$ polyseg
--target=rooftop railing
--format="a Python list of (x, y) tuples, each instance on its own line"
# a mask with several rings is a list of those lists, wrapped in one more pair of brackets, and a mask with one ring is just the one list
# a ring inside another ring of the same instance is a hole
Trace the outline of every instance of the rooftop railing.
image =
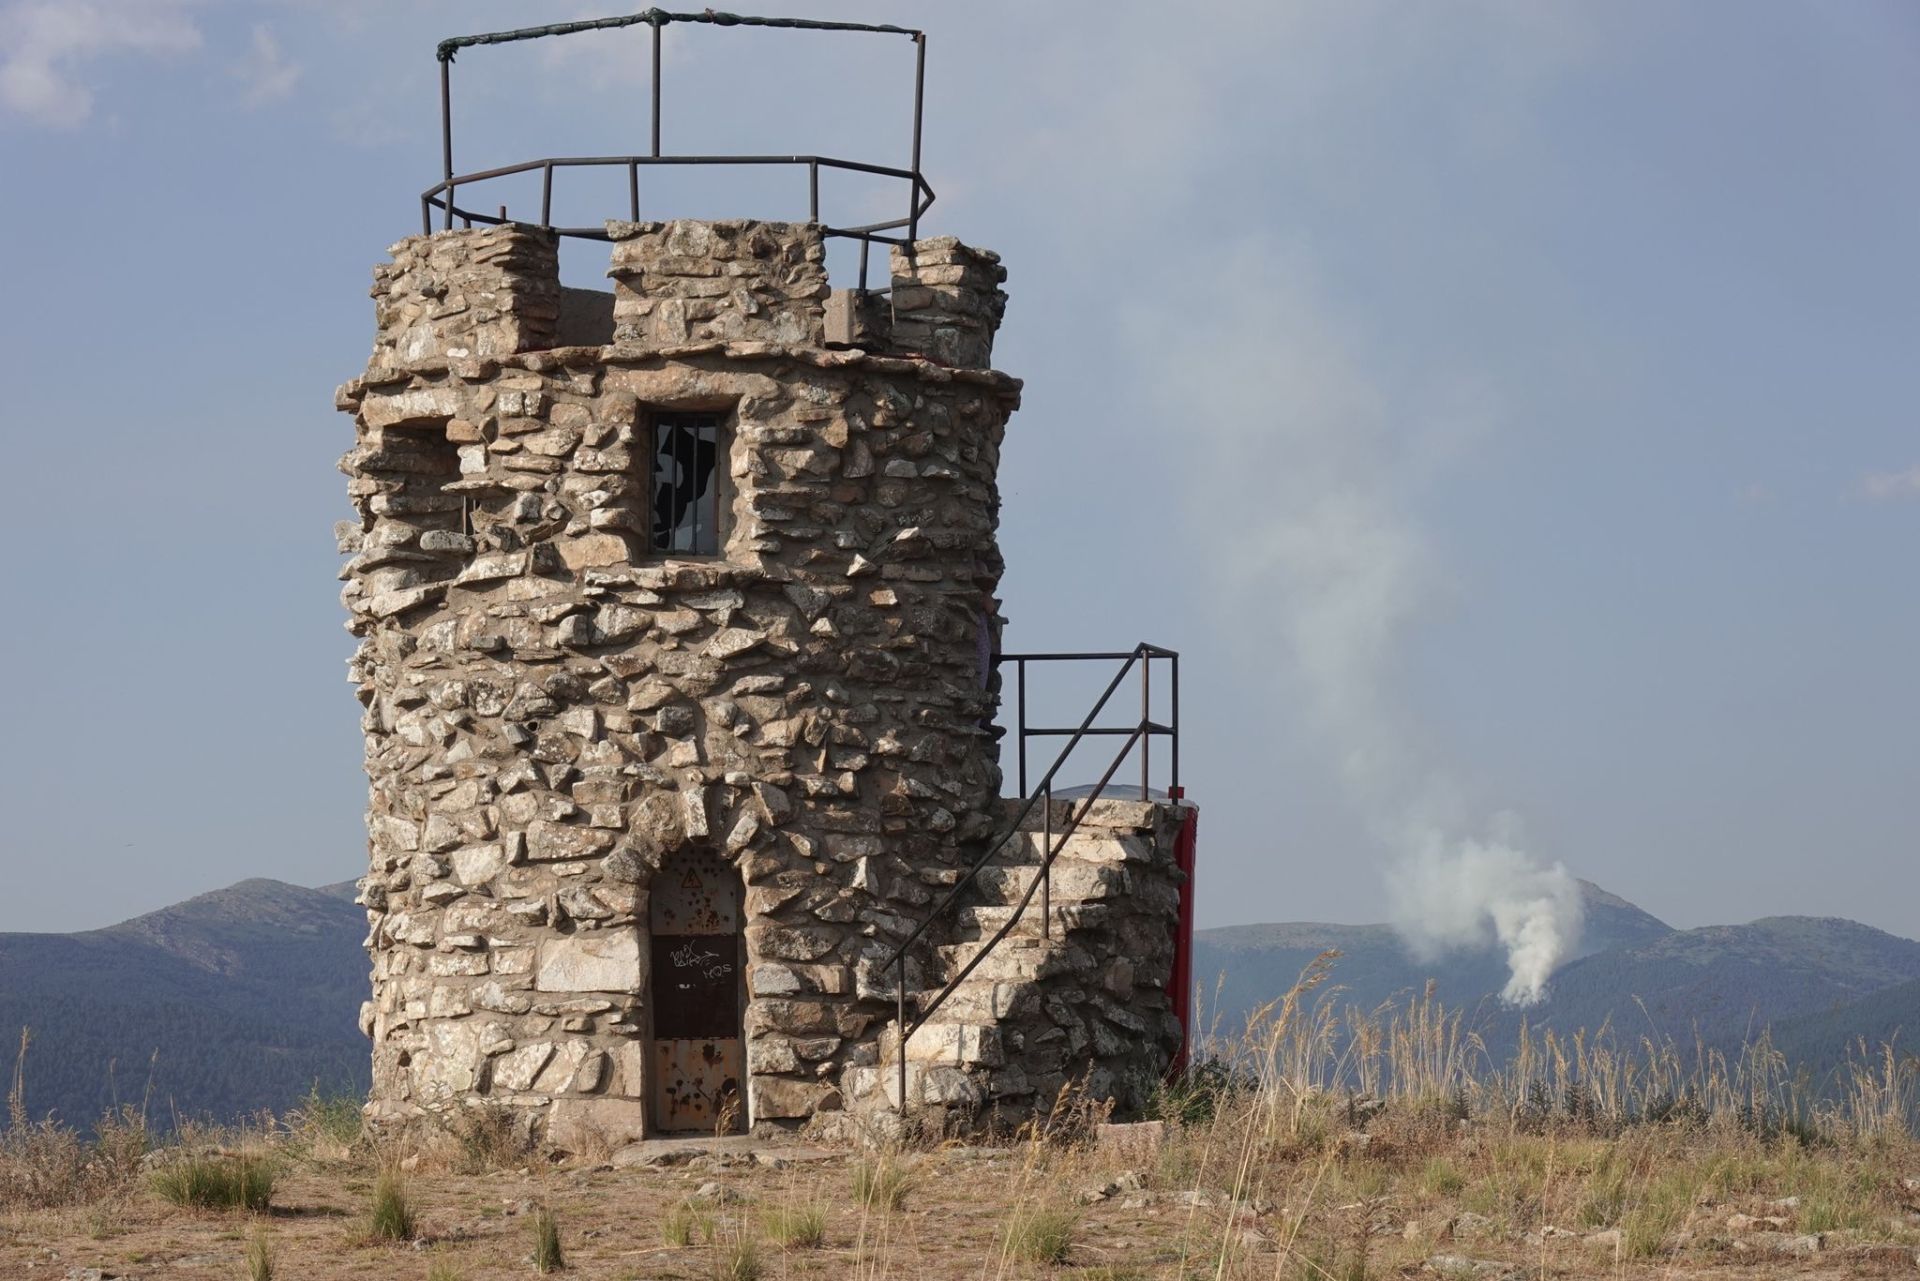
[[(437, 213), (442, 229), (529, 221), (508, 218), (504, 205), (489, 213), (472, 196), (494, 180), (535, 172), (541, 175), (539, 226), (565, 237), (608, 240), (604, 226), (554, 226), (552, 216), (556, 173), (575, 168), (624, 168), (627, 179), (626, 218), (637, 222), (641, 216), (642, 171), (658, 167), (737, 166), (786, 166), (806, 171), (808, 221), (821, 224), (824, 235), (861, 241), (861, 286), (865, 289), (868, 251), (872, 244), (908, 244), (918, 239), (920, 220), (936, 196), (921, 171), (921, 154), (926, 36), (921, 30), (883, 24), (747, 16), (716, 12), (677, 13), (651, 8), (639, 13), (450, 38), (439, 43), (442, 178), (421, 194), (422, 230), (431, 234)], [(909, 37), (915, 48), (911, 157), (905, 167), (813, 154), (777, 155), (674, 154), (662, 148), (661, 31), (672, 23), (895, 35)], [(450, 68), (461, 49), (635, 26), (652, 28), (650, 150), (640, 154), (605, 156), (550, 156), (473, 172), (454, 172)], [(905, 213), (902, 217), (857, 225), (830, 225), (822, 222), (820, 176), (823, 169), (897, 180), (906, 185)]]

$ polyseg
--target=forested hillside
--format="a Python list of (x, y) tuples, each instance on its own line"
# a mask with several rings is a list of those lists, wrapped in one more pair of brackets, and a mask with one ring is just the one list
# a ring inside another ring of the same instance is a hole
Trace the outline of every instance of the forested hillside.
[(10, 1039), (29, 1028), (32, 1042), (25, 1063), (25, 1098), (30, 1113), (84, 1125), (116, 1103), (145, 1104), (152, 1123), (207, 1116), (225, 1120), (262, 1107), (284, 1108), (311, 1088), (364, 1090), (368, 1076), (368, 1049), (355, 1023), (367, 986), (364, 913), (335, 887), (317, 891), (267, 880), (250, 880), (105, 929), (68, 935), (0, 934), (0, 1027)]
[(1263, 925), (1199, 932), (1195, 973), (1210, 1003), (1201, 1022), (1228, 1034), (1242, 1026), (1247, 1012), (1287, 991), (1307, 963), (1328, 947), (1342, 953), (1318, 999), (1342, 1000), (1369, 1009), (1423, 992), (1430, 981), (1442, 1003), (1465, 1012), (1466, 1023), (1498, 1058), (1509, 1052), (1521, 1024), (1568, 1033), (1610, 1026), (1629, 1045), (1646, 1036), (1690, 1049), (1700, 1046), (1732, 1052), (1767, 1028), (1792, 1062), (1823, 1072), (1840, 1058), (1848, 1041), (1863, 1037), (1872, 1045), (1903, 1031), (1920, 1034), (1920, 943), (1838, 918), (1774, 917), (1740, 925), (1675, 930), (1626, 901), (1584, 882), (1588, 923), (1580, 955), (1555, 973), (1545, 1002), (1522, 1011), (1505, 1007), (1496, 999), (1508, 973), (1496, 949), (1425, 959), (1413, 956), (1388, 926)]

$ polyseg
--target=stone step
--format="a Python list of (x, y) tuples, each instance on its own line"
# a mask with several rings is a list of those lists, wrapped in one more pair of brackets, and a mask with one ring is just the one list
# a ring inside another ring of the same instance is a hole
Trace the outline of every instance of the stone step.
[[(1092, 960), (1084, 951), (1060, 940), (1009, 936), (990, 951), (968, 977), (970, 982), (1034, 982), (1042, 979), (1085, 972)], [(985, 939), (940, 947), (936, 950), (947, 975), (956, 975), (985, 948)]]
[[(1022, 982), (997, 982), (978, 978), (978, 972), (963, 983), (934, 1011), (933, 1018), (987, 1024), (1030, 1017), (1039, 1011), (1042, 999), (1042, 990), (1034, 984)], [(922, 1000), (930, 1000), (934, 993), (926, 993)]]
[[(906, 1044), (909, 1064), (941, 1065), (966, 1068), (1000, 1066), (1006, 1061), (999, 1028), (990, 1024), (970, 1022), (957, 1018), (947, 1006), (942, 1006), (935, 1016), (913, 1033)], [(881, 1062), (892, 1062), (897, 1052), (897, 1025), (890, 1025), (882, 1035), (880, 1046)]]
[[(910, 1107), (927, 1106), (978, 1108), (988, 1098), (988, 1083), (982, 1074), (951, 1066), (908, 1062), (906, 1082), (907, 1101)], [(895, 1060), (884, 1060), (880, 1065), (849, 1067), (842, 1077), (843, 1092), (860, 1106), (898, 1108), (900, 1091), (897, 1064)]]
[[(1132, 879), (1128, 869), (1116, 863), (1093, 863), (1062, 857), (1055, 860), (1052, 868), (1050, 893), (1054, 905), (1095, 902), (1123, 898), (1131, 891)], [(973, 881), (969, 896), (976, 904), (1006, 906), (1019, 903), (1038, 874), (1039, 865), (1036, 859), (1032, 864), (996, 862), (981, 870)]]
[[(1103, 903), (1055, 903), (1045, 917), (1053, 938), (1064, 939), (1073, 931), (1102, 927), (1113, 914), (1111, 905)], [(979, 904), (956, 909), (954, 916), (956, 934), (971, 941), (990, 936), (1014, 916), (1014, 905)], [(1008, 938), (1042, 938), (1043, 918), (1040, 898), (1036, 896), (1021, 915)]]
[[(929, 1023), (908, 1042), (909, 1056), (906, 1068), (906, 1091), (909, 1105), (977, 1109), (994, 1101), (1030, 1098), (1047, 1077), (1037, 1083), (1025, 1067), (1013, 1064), (960, 1064), (914, 1058), (914, 1050), (921, 1037), (933, 1032), (936, 1025)], [(843, 1092), (855, 1108), (897, 1107), (900, 1093), (898, 1061), (893, 1052), (893, 1029), (889, 1027), (881, 1039), (885, 1052), (877, 1065), (849, 1067), (842, 1077)]]

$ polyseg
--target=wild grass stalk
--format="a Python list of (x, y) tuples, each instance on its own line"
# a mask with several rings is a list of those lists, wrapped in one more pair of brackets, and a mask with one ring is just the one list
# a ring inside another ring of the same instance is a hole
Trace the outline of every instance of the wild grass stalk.
[(396, 1166), (384, 1165), (377, 1176), (371, 1199), (368, 1234), (375, 1241), (404, 1242), (413, 1240), (417, 1234), (417, 1223), (409, 1186), (405, 1176)]
[(852, 1187), (855, 1199), (862, 1207), (892, 1211), (902, 1209), (913, 1184), (913, 1172), (893, 1153), (863, 1157), (854, 1165)]
[(775, 1244), (788, 1249), (817, 1249), (825, 1240), (826, 1215), (824, 1208), (818, 1205), (784, 1205), (775, 1207), (767, 1213), (765, 1226), (767, 1235)]
[(562, 1270), (565, 1266), (557, 1219), (551, 1209), (543, 1205), (536, 1208), (530, 1218), (529, 1223), (533, 1239), (533, 1262), (536, 1273), (544, 1275)]
[(152, 1188), (161, 1198), (180, 1207), (205, 1210), (241, 1210), (262, 1214), (270, 1206), (276, 1175), (272, 1158), (262, 1153), (244, 1152), (237, 1154), (187, 1152), (175, 1157), (152, 1175)]
[(249, 1281), (274, 1281), (276, 1252), (272, 1240), (262, 1224), (257, 1227), (249, 1240), (245, 1256), (245, 1263)]

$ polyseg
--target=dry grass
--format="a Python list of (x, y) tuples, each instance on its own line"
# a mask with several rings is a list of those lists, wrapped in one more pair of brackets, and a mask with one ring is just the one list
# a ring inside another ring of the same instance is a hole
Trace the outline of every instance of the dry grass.
[(673, 1206), (663, 1219), (661, 1231), (664, 1243), (673, 1248), (684, 1249), (694, 1245), (698, 1240), (711, 1239), (713, 1234), (711, 1219), (695, 1210), (691, 1205), (683, 1201)]
[(775, 1207), (766, 1214), (765, 1229), (767, 1237), (783, 1249), (817, 1249), (824, 1243), (826, 1229), (826, 1211), (819, 1205), (784, 1205)]
[(852, 1189), (855, 1202), (864, 1209), (894, 1211), (902, 1209), (913, 1184), (913, 1173), (898, 1152), (871, 1155), (861, 1158), (854, 1167)]
[[(196, 1134), (160, 1167), (265, 1146), (280, 1172), (268, 1271), (320, 1281), (375, 1275), (502, 1281), (538, 1266), (555, 1267), (566, 1222), (565, 1263), (577, 1276), (746, 1281), (756, 1278), (1028, 1278), (1354, 1281), (1478, 1268), (1484, 1276), (1664, 1278), (1834, 1278), (1911, 1272), (1920, 1241), (1920, 1145), (1913, 1141), (1914, 1062), (1890, 1051), (1860, 1052), (1842, 1088), (1814, 1097), (1763, 1041), (1727, 1058), (1610, 1035), (1535, 1036), (1498, 1064), (1430, 994), (1367, 1013), (1343, 1008), (1330, 994), (1328, 957), (1232, 1038), (1211, 1038), (1212, 1057), (1158, 1097), (1164, 1132), (1123, 1151), (1100, 1145), (1097, 1110), (1070, 1098), (1023, 1132), (994, 1143), (939, 1142), (796, 1161), (777, 1174), (718, 1152), (669, 1169), (613, 1169), (581, 1154), (533, 1160), (519, 1132), (483, 1110), (454, 1114), (432, 1133), (377, 1147), (358, 1134), (356, 1110), (311, 1098), (269, 1133)], [(92, 1139), (19, 1114), (0, 1142), (0, 1276), (24, 1275), (45, 1253), (145, 1276), (155, 1259), (210, 1259), (169, 1273), (191, 1279), (258, 1275), (245, 1233), (224, 1220), (173, 1208), (138, 1179), (144, 1131), (104, 1129)], [(392, 1237), (420, 1240), (433, 1253), (406, 1264), (367, 1233), (367, 1207), (398, 1198), (406, 1211)]]
[(176, 1206), (202, 1210), (226, 1210), (264, 1213), (270, 1206), (277, 1174), (275, 1158), (268, 1152), (244, 1149), (237, 1153), (185, 1151), (176, 1155), (153, 1173), (150, 1184), (157, 1195)]
[(263, 1225), (256, 1228), (248, 1243), (245, 1258), (246, 1273), (249, 1281), (274, 1281), (276, 1255), (272, 1241)]
[(533, 1240), (532, 1256), (534, 1269), (539, 1274), (546, 1275), (563, 1269), (565, 1265), (557, 1219), (550, 1207), (543, 1205), (535, 1209), (529, 1220), (529, 1227)]
[(417, 1221), (407, 1180), (398, 1168), (390, 1164), (380, 1169), (374, 1185), (368, 1217), (367, 1235), (371, 1240), (400, 1243), (416, 1239)]
[(743, 1222), (736, 1229), (723, 1234), (714, 1254), (714, 1281), (760, 1281), (764, 1268), (758, 1241)]
[(1005, 1246), (1007, 1255), (1015, 1259), (1044, 1264), (1060, 1264), (1066, 1261), (1073, 1242), (1078, 1216), (1068, 1211), (1043, 1205), (1024, 1205), (1016, 1207), (1007, 1231)]
[(129, 1106), (109, 1112), (98, 1121), (90, 1138), (50, 1117), (35, 1120), (25, 1107), (25, 1068), (31, 1035), (23, 1028), (7, 1098), (7, 1128), (0, 1132), (0, 1211), (92, 1204), (126, 1192), (136, 1179), (149, 1146), (148, 1131), (141, 1112)]

